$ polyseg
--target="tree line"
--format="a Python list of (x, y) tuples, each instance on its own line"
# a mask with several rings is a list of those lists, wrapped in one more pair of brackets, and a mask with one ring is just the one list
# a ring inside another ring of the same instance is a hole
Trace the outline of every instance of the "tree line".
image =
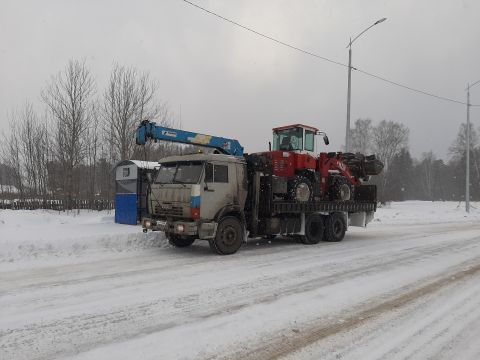
[[(446, 161), (440, 159), (431, 151), (422, 154), (420, 158), (416, 159), (411, 156), (409, 149), (409, 130), (405, 125), (392, 121), (383, 120), (377, 124), (373, 123), (371, 119), (357, 119), (351, 132), (352, 140), (352, 151), (367, 154), (374, 153), (384, 164), (384, 170), (380, 175), (372, 178), (371, 182), (378, 186), (378, 199), (383, 202), (388, 201), (420, 200), (439, 201), (465, 201), (466, 170), (466, 124), (461, 124), (456, 138), (449, 148), (450, 159)], [(480, 143), (478, 134), (471, 125), (470, 138), (470, 200), (480, 201)]]
[[(166, 103), (161, 100), (158, 93), (159, 83), (146, 72), (142, 72), (135, 68), (114, 64), (105, 88), (99, 89), (92, 73), (84, 61), (70, 60), (66, 67), (48, 80), (40, 93), (43, 106), (39, 111), (28, 100), (22, 107), (8, 113), (9, 131), (3, 137), (0, 149), (0, 198), (25, 200), (45, 203), (60, 199), (67, 209), (79, 202), (112, 201), (114, 193), (114, 167), (120, 160), (133, 159), (154, 161), (168, 155), (193, 151), (176, 145), (162, 142), (139, 146), (135, 145), (135, 131), (141, 120), (152, 119), (165, 126), (176, 127), (180, 125)], [(352, 130), (352, 151), (364, 154), (375, 154), (386, 166), (381, 174), (370, 181), (378, 186), (378, 197), (380, 201), (425, 200), (465, 200), (466, 124), (461, 124), (457, 137), (449, 149), (450, 158), (447, 162), (437, 158), (433, 152), (423, 153), (420, 159), (414, 159), (409, 152), (409, 129), (404, 125), (394, 121), (384, 120), (376, 124), (370, 119), (357, 119)], [(471, 200), (480, 200), (480, 152), (479, 137), (472, 127), (470, 140)]]
[(114, 190), (114, 165), (120, 161), (127, 159), (156, 160), (168, 155), (182, 152), (182, 148), (173, 144), (150, 144), (138, 147), (135, 143), (135, 130), (142, 119), (152, 119), (165, 126), (176, 126), (180, 125), (166, 103), (160, 99), (158, 93), (159, 83), (146, 72), (114, 63), (105, 89), (99, 89), (92, 73), (84, 61), (70, 60), (66, 67), (51, 78), (40, 92), (43, 107), (38, 111), (28, 100), (23, 106), (8, 113), (9, 131), (3, 134), (0, 155), (0, 197), (5, 198), (46, 200), (61, 199), (69, 209), (77, 200), (112, 200)]

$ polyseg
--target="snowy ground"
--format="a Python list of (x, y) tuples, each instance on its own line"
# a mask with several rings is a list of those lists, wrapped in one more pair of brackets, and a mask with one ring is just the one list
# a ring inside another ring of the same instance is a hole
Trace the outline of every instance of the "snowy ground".
[(465, 215), (463, 203), (459, 208), (457, 203), (406, 202), (392, 204), (379, 210), (375, 221), (365, 229), (351, 228), (343, 242), (305, 246), (286, 239), (272, 241), (252, 240), (233, 256), (223, 257), (212, 254), (205, 242), (197, 241), (190, 249), (171, 248), (161, 236), (143, 234), (139, 227), (113, 224), (113, 213), (102, 212), (62, 213), (39, 211), (0, 211), (0, 359), (44, 359), (59, 358), (92, 359), (112, 358), (117, 359), (345, 359), (480, 359), (480, 204), (475, 204), (470, 215)]

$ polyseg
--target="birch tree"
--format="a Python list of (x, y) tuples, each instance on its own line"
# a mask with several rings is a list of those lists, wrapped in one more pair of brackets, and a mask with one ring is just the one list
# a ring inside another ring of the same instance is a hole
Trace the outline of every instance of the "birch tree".
[(53, 77), (42, 92), (42, 99), (48, 107), (54, 121), (55, 155), (61, 166), (64, 179), (63, 189), (67, 208), (71, 208), (74, 187), (73, 180), (74, 170), (79, 166), (86, 156), (86, 135), (91, 119), (92, 100), (95, 90), (94, 80), (84, 61), (70, 60), (65, 69)]

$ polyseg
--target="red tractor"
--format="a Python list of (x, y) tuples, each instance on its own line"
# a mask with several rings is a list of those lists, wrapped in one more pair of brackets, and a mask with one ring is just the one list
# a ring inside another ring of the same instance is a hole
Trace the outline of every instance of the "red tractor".
[(335, 200), (346, 201), (352, 199), (355, 187), (363, 181), (367, 181), (370, 175), (378, 175), (383, 168), (383, 164), (372, 155), (367, 157), (359, 153), (323, 152), (318, 155), (316, 148), (316, 136), (321, 135), (326, 145), (330, 144), (327, 135), (314, 127), (298, 124), (286, 126), (278, 127), (273, 129), (273, 144), (269, 152), (263, 153), (267, 158), (273, 175), (273, 192), (275, 196), (300, 202), (305, 202), (315, 200)]

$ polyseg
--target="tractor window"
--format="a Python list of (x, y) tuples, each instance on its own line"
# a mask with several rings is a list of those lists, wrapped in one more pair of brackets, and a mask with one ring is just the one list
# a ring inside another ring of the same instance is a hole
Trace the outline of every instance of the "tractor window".
[(305, 130), (305, 150), (308, 151), (314, 151), (314, 136), (315, 136), (314, 132), (309, 130)]
[(275, 131), (273, 135), (274, 135), (273, 150), (291, 151), (296, 150), (303, 150), (303, 128), (299, 127)]

